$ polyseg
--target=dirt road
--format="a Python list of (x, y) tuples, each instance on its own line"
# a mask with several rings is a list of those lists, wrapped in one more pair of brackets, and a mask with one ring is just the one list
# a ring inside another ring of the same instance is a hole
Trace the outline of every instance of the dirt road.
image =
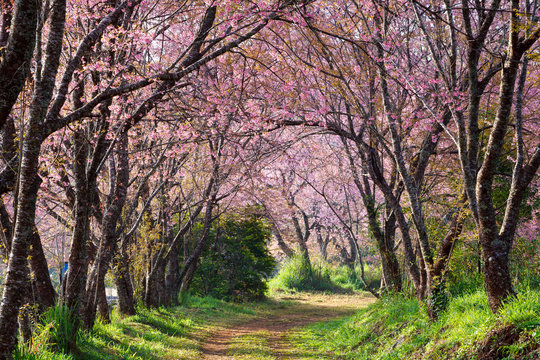
[(293, 359), (297, 360), (306, 359), (335, 359), (331, 354), (309, 354), (293, 349), (287, 341), (287, 336), (292, 329), (302, 327), (314, 322), (324, 321), (343, 316), (349, 315), (373, 302), (374, 298), (367, 295), (348, 295), (297, 294), (299, 295), (277, 297), (277, 301), (285, 301), (286, 305), (270, 312), (266, 317), (254, 319), (238, 325), (222, 328), (211, 334), (202, 346), (203, 360), (219, 360), (223, 359), (238, 360), (258, 360)]

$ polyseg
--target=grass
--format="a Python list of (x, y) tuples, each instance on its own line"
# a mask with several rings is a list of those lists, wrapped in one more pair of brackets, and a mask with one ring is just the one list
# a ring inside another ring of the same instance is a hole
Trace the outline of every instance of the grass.
[(269, 347), (269, 332), (265, 331), (259, 331), (234, 338), (229, 348), (228, 354), (235, 357), (235, 359), (242, 360), (275, 360), (272, 351)]
[[(270, 318), (269, 327), (259, 326), (232, 339), (228, 354), (239, 360), (272, 360), (280, 358), (343, 360), (350, 359), (535, 359), (540, 355), (540, 290), (522, 289), (515, 299), (506, 303), (503, 309), (495, 315), (490, 312), (485, 291), (469, 291), (451, 298), (448, 308), (436, 322), (430, 322), (423, 307), (414, 299), (396, 295), (386, 297), (351, 316), (343, 317), (365, 305), (360, 298), (366, 294), (327, 294), (320, 292), (310, 293), (276, 294), (279, 298), (260, 303), (236, 304), (209, 298), (185, 297), (183, 306), (151, 310), (139, 309), (138, 315), (122, 318), (115, 313), (110, 324), (97, 323), (91, 332), (80, 331), (78, 345), (81, 352), (77, 357), (60, 353), (58, 348), (38, 337), (33, 344), (19, 346), (14, 358), (31, 360), (118, 359), (134, 360), (197, 359), (202, 357), (200, 346), (213, 334), (225, 328), (256, 319)], [(315, 323), (306, 327), (306, 322), (322, 319), (321, 312), (326, 317), (342, 317), (335, 320)], [(274, 326), (276, 317), (286, 325), (277, 332)], [(61, 309), (50, 316), (62, 317)], [(54, 329), (49, 329), (42, 334), (52, 334)], [(61, 329), (69, 329), (65, 323)]]
[(289, 338), (299, 349), (314, 349), (320, 352), (332, 352), (341, 359), (396, 359), (413, 358), (436, 359), (475, 359), (483, 348), (497, 341), (497, 337), (502, 338), (508, 330), (520, 332), (518, 341), (510, 345), (500, 342), (496, 358), (515, 359), (519, 357), (532, 359), (539, 355), (540, 339), (540, 292), (536, 290), (525, 290), (505, 306), (498, 315), (492, 314), (488, 306), (486, 295), (482, 290), (451, 299), (448, 310), (435, 322), (430, 322), (425, 311), (421, 308), (416, 300), (398, 296), (389, 296), (350, 317), (339, 320), (314, 324), (291, 334)]
[[(351, 292), (355, 290), (365, 290), (358, 274), (359, 269), (351, 269), (344, 265), (336, 267), (321, 259), (317, 258), (311, 260), (311, 267), (300, 254), (296, 254), (284, 262), (281, 266), (278, 273), (269, 283), (269, 288), (274, 291), (279, 289), (285, 291), (289, 290), (300, 291), (320, 291), (334, 293), (338, 293)], [(380, 279), (380, 275), (372, 271), (367, 271), (368, 276), (367, 280), (370, 286), (378, 286)]]
[(91, 332), (81, 331), (78, 338), (78, 346), (81, 352), (77, 356), (67, 355), (57, 351), (53, 351), (55, 347), (45, 346), (34, 347), (25, 345), (19, 346), (14, 356), (15, 360), (22, 359), (33, 360), (72, 360), (76, 359), (95, 360), (123, 360), (193, 359), (200, 358), (200, 344), (205, 337), (225, 324), (245, 321), (254, 317), (263, 315), (269, 311), (283, 305), (272, 301), (247, 304), (239, 304), (229, 303), (211, 298), (205, 298), (187, 297), (182, 306), (171, 308), (162, 308), (153, 310), (139, 309), (137, 315), (122, 318), (117, 314), (113, 314), (112, 322), (108, 325), (98, 321)]

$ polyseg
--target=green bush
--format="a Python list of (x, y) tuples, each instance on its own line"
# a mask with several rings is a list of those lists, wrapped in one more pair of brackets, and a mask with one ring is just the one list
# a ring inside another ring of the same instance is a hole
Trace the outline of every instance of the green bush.
[(267, 245), (269, 243), (271, 234), (269, 225), (261, 217), (252, 214), (245, 216), (229, 216), (217, 222), (211, 232), (211, 236), (214, 240), (211, 245), (206, 249), (201, 257), (199, 266), (193, 279), (191, 290), (195, 295), (204, 296), (210, 296), (221, 299), (239, 301), (246, 301), (264, 298), (267, 287), (266, 280), (275, 268), (275, 261), (269, 253)]

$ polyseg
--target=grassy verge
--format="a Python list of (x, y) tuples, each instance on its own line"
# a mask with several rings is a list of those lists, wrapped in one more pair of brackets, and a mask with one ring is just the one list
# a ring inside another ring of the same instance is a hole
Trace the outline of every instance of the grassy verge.
[(477, 359), (538, 359), (540, 352), (540, 291), (527, 290), (519, 294), (517, 298), (506, 305), (498, 315), (493, 315), (489, 309), (485, 293), (480, 291), (452, 299), (446, 312), (435, 322), (431, 322), (416, 300), (395, 296), (377, 302), (353, 316), (339, 320), (315, 324), (290, 334), (289, 339), (297, 348), (315, 350), (321, 353), (331, 353), (339, 359)]
[(51, 346), (36, 343), (28, 346), (20, 346), (14, 357), (15, 359), (58, 360), (72, 360), (76, 359), (99, 360), (122, 360), (195, 359), (200, 358), (199, 344), (210, 334), (224, 326), (244, 321), (264, 314), (284, 305), (270, 300), (265, 302), (245, 304), (233, 304), (210, 298), (197, 298), (193, 297), (186, 300), (184, 305), (172, 308), (151, 310), (141, 309), (137, 315), (121, 318), (115, 314), (110, 324), (97, 323), (91, 332), (81, 331), (77, 342), (81, 353), (76, 356), (62, 354), (53, 351)]

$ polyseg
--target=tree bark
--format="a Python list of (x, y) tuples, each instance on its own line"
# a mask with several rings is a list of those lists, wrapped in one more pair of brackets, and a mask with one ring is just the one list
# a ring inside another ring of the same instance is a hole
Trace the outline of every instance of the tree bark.
[(24, 294), (20, 291), (24, 286), (28, 271), (27, 264), (27, 257), (34, 230), (35, 213), (37, 196), (40, 180), (38, 176), (38, 164), (42, 138), (39, 127), (36, 123), (31, 123), (25, 138), (22, 157), (16, 220), (4, 290), (0, 307), (0, 360), (10, 359), (17, 342), (16, 333), (18, 312), (23, 300)]
[(111, 319), (110, 321), (109, 307), (107, 299), (105, 286), (104, 282), (101, 282), (98, 286), (98, 292), (97, 309), (98, 313), (101, 319), (104, 323), (110, 323)]
[(39, 304), (44, 308), (46, 308), (54, 306), (56, 301), (56, 293), (52, 284), (50, 276), (47, 261), (43, 249), (39, 233), (36, 227), (34, 227), (29, 254), (29, 262), (35, 283), (36, 284), (37, 294), (39, 298)]
[(3, 25), (7, 25), (6, 20), (11, 26), (9, 35), (3, 30), (1, 42), (7, 41), (6, 48), (0, 51), (0, 129), (3, 127), (26, 81), (29, 71), (36, 38), (36, 29), (37, 25), (39, 8), (38, 9), (39, 2), (34, 0), (17, 0), (13, 5), (13, 14), (4, 14)]
[(89, 262), (87, 256), (88, 250), (90, 210), (92, 201), (91, 196), (94, 192), (89, 189), (95, 185), (94, 179), (88, 179), (87, 174), (88, 146), (82, 133), (76, 132), (73, 137), (74, 150), (76, 155), (73, 164), (74, 168), (75, 188), (75, 204), (73, 210), (73, 214), (75, 221), (72, 232), (71, 250), (68, 261), (68, 270), (65, 280), (64, 300), (67, 306), (75, 317), (76, 327), (78, 326), (80, 310), (85, 306), (86, 302), (85, 286), (86, 282)]
[(180, 290), (177, 285), (180, 272), (180, 246), (177, 246), (172, 253), (167, 263), (167, 267), (165, 279), (166, 297), (167, 298), (166, 303), (168, 305), (178, 305), (178, 295)]
[(135, 310), (133, 288), (130, 272), (130, 263), (128, 253), (127, 254), (128, 239), (124, 238), (122, 241), (119, 252), (114, 259), (114, 275), (118, 296), (118, 308), (121, 313), (127, 315), (135, 315)]
[(507, 297), (514, 294), (509, 267), (509, 254), (513, 244), (513, 240), (519, 217), (519, 210), (524, 194), (540, 165), (540, 144), (538, 144), (528, 164), (523, 166), (523, 143), (521, 137), (521, 122), (519, 113), (515, 129), (518, 142), (517, 160), (512, 175), (511, 189), (507, 199), (504, 219), (499, 229), (496, 218), (496, 214), (493, 202), (493, 183), (497, 166), (502, 155), (515, 93), (515, 84), (522, 57), (537, 41), (540, 37), (540, 29), (536, 28), (531, 34), (525, 33), (524, 38), (520, 35), (522, 24), (520, 18), (520, 1), (512, 0), (511, 7), (508, 47), (508, 54), (502, 69), (501, 80), (498, 98), (499, 102), (495, 119), (489, 138), (481, 168), (480, 168), (476, 185), (476, 196), (478, 207), (479, 240), (482, 247), (482, 257), (484, 264), (484, 276), (489, 303), (492, 311), (497, 312)]
[(96, 257), (88, 278), (86, 288), (89, 298), (84, 311), (84, 315), (85, 326), (89, 329), (92, 327), (94, 322), (99, 298), (99, 288), (104, 281), (107, 272), (111, 261), (116, 252), (118, 237), (117, 226), (127, 195), (127, 190), (129, 179), (128, 140), (127, 132), (123, 132), (119, 136), (115, 153), (117, 160), (117, 169), (114, 165), (114, 162), (111, 158), (111, 184), (105, 214), (103, 218), (102, 231), (102, 236)]

